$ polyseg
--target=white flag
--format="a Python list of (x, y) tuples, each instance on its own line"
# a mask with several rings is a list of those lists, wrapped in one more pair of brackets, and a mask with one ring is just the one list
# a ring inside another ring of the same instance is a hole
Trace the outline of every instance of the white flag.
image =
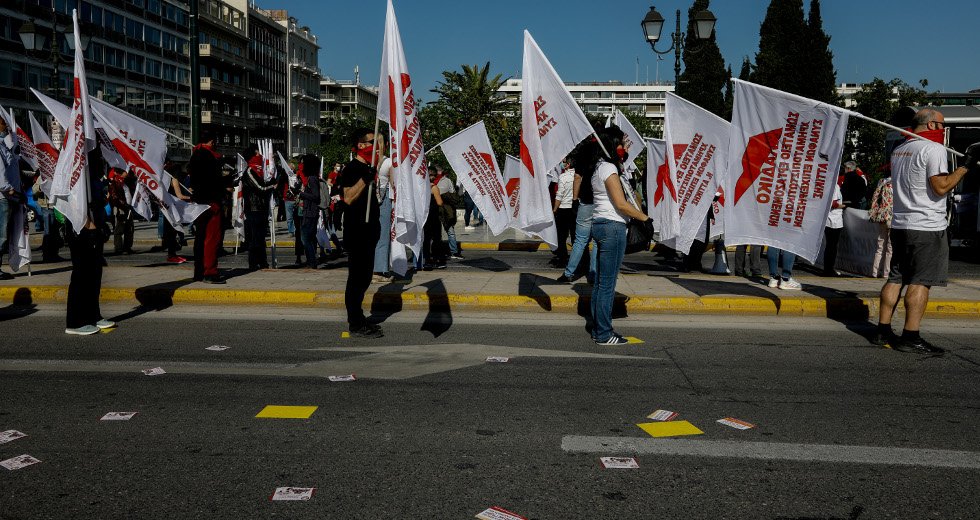
[[(392, 166), (391, 175), (395, 189), (394, 216), (395, 239), (400, 243), (410, 247), (417, 257), (420, 253), (423, 227), (428, 214), (431, 193), (422, 135), (416, 101), (392, 2), (388, 0), (379, 86), (378, 118), (389, 125)], [(398, 251), (397, 245), (393, 243), (392, 258), (392, 271), (404, 276), (408, 267), (406, 257)]]
[[(127, 168), (126, 163), (115, 150), (108, 135), (101, 127), (97, 118), (94, 118), (93, 122), (96, 140), (102, 153), (104, 161), (111, 167), (124, 170)], [(71, 119), (70, 108), (32, 88), (32, 92), (49, 111), (62, 128), (66, 128)], [(97, 98), (90, 98), (91, 106), (102, 107), (110, 110), (119, 110), (119, 109)]]
[(844, 143), (848, 114), (844, 109), (736, 79), (730, 150), (730, 166), (724, 190), (726, 195), (725, 226), (727, 245), (762, 244), (792, 252), (811, 262), (815, 260), (821, 245), (826, 218), (830, 210)]
[(29, 224), (27, 221), (27, 208), (26, 204), (15, 204), (10, 216), (14, 220), (10, 223), (9, 250), (9, 266), (15, 272), (19, 272), (23, 267), (31, 262), (31, 250), (29, 242)]
[(505, 158), (504, 174), (505, 184), (505, 190), (507, 195), (509, 208), (511, 227), (515, 226), (518, 208), (518, 204), (520, 188), (521, 162), (519, 158), (507, 154)]
[(279, 159), (281, 168), (283, 169), (287, 176), (289, 185), (295, 185), (297, 178), (296, 173), (293, 171), (288, 162), (283, 156), (280, 152), (276, 152)]
[[(167, 191), (171, 185), (171, 177), (163, 170), (167, 155), (166, 132), (150, 123), (111, 105), (97, 101), (93, 106), (93, 111), (100, 124), (101, 128), (115, 151), (125, 163), (123, 168), (134, 173), (138, 185), (142, 185), (160, 208), (164, 217), (176, 230), (182, 230), (182, 223), (192, 222), (194, 218), (208, 209), (207, 205), (185, 202), (175, 198)], [(141, 194), (141, 204), (149, 204), (150, 200)], [(147, 206), (141, 206), (140, 211), (148, 211)], [(141, 213), (146, 218), (150, 218), (147, 214)]]
[(481, 121), (445, 140), (441, 145), (444, 155), (457, 176), (458, 181), (470, 195), (494, 234), (499, 234), (507, 228), (511, 219), (509, 202), (502, 178), (484, 123)]
[(668, 155), (668, 162), (677, 197), (676, 210), (678, 224), (676, 235), (660, 235), (663, 242), (675, 238), (673, 248), (687, 254), (695, 239), (704, 240), (704, 235), (699, 233), (707, 218), (719, 183), (727, 173), (729, 140), (732, 124), (680, 97), (668, 92), (666, 99), (666, 111), (665, 132), (666, 149), (674, 152)]
[(89, 191), (90, 187), (88, 154), (95, 146), (96, 137), (87, 89), (87, 85), (77, 12), (73, 10), (75, 48), (73, 90), (73, 104), (69, 119), (70, 124), (66, 126), (67, 133), (54, 175), (52, 189), (55, 207), (71, 222), (76, 233), (80, 232), (89, 219)]
[[(12, 109), (4, 115), (7, 122), (8, 129), (14, 138), (14, 142), (20, 147), (20, 157), (33, 169), (37, 171), (38, 167), (35, 142), (17, 123)], [(0, 111), (4, 111), (1, 106)]]
[(547, 172), (557, 166), (584, 138), (593, 133), (593, 129), (556, 72), (528, 31), (525, 30), (522, 72), (522, 129), (520, 143), (521, 172), (518, 209), (515, 227), (529, 234), (538, 236), (553, 248), (557, 247), (557, 236), (548, 185)]
[(34, 138), (35, 144), (35, 149), (39, 179), (38, 181), (40, 189), (46, 197), (50, 198), (51, 185), (59, 155), (58, 151), (54, 146), (50, 138), (43, 128), (34, 117), (32, 112), (29, 116), (31, 128), (31, 132)]
[(645, 149), (643, 138), (624, 114), (617, 109), (615, 112), (615, 124), (624, 132), (625, 136), (624, 148), (628, 149), (628, 158), (626, 164), (624, 164), (624, 170), (632, 176), (632, 172), (638, 171), (634, 162)]
[(238, 181), (236, 184), (233, 194), (232, 221), (233, 227), (237, 235), (244, 238), (244, 209), (242, 183), (242, 178), (249, 166), (247, 162), (241, 154), (236, 154), (237, 161), (236, 166)]
[(663, 242), (665, 237), (673, 237), (678, 235), (678, 222), (676, 208), (677, 200), (676, 191), (667, 160), (665, 140), (649, 138), (645, 140), (647, 145), (647, 168), (646, 181), (647, 211), (653, 222), (655, 229)]

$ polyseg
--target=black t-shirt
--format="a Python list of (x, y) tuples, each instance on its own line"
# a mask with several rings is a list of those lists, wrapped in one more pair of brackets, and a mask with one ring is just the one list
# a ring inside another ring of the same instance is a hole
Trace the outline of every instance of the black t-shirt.
[[(380, 228), (380, 208), (376, 191), (377, 187), (375, 184), (373, 190), (366, 187), (359, 197), (352, 203), (345, 199), (346, 207), (344, 211), (344, 224), (345, 228), (365, 229)], [(340, 173), (338, 185), (342, 188), (351, 188), (361, 179), (369, 180), (373, 183), (377, 171), (368, 165), (355, 159), (347, 164)], [(367, 221), (365, 223), (365, 215), (368, 211), (367, 203), (371, 205)]]

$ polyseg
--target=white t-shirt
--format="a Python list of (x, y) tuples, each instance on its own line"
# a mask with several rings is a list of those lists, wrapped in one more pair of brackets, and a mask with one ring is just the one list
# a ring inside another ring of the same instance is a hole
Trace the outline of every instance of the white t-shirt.
[(569, 209), (572, 208), (573, 198), (573, 189), (575, 172), (574, 169), (569, 169), (560, 174), (556, 198), (559, 202), (559, 208)]
[(378, 180), (377, 184), (378, 194), (383, 193), (387, 188), (388, 192), (388, 198), (394, 200), (394, 190), (389, 189), (391, 178), (390, 180), (390, 175), (392, 168), (392, 162), (390, 158), (385, 157), (382, 162), (378, 170)]
[[(826, 227), (834, 229), (839, 229), (843, 228), (843, 208), (837, 207), (839, 208), (832, 208), (829, 213), (827, 218)], [(842, 193), (840, 187), (835, 182), (834, 187), (834, 191), (833, 200), (839, 204), (842, 204)]]
[(892, 229), (931, 231), (941, 231), (947, 228), (946, 197), (935, 193), (929, 184), (929, 177), (948, 173), (948, 160), (945, 148), (937, 143), (918, 139), (911, 139), (895, 149), (891, 158), (893, 193), (893, 210)]
[[(618, 176), (618, 172), (615, 165), (604, 161), (600, 161), (597, 166), (591, 180), (592, 184), (594, 200), (593, 219), (603, 218), (603, 219), (625, 223), (626, 219), (615, 208), (609, 198), (604, 181), (613, 176)], [(617, 177), (615, 182), (620, 182)]]

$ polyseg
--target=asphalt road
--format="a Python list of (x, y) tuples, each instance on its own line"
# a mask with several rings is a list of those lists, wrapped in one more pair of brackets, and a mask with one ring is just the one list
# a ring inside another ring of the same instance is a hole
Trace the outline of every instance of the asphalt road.
[[(928, 323), (929, 338), (951, 351), (941, 357), (924, 357), (871, 347), (862, 337), (868, 326), (827, 320), (661, 317), (617, 319), (618, 330), (645, 342), (616, 348), (594, 346), (576, 316), (396, 314), (382, 324), (387, 334), (383, 340), (343, 339), (344, 324), (337, 311), (249, 308), (233, 313), (184, 308), (136, 315), (118, 307), (105, 313), (125, 317), (117, 331), (84, 338), (64, 336), (61, 309), (41, 308), (32, 313), (1, 313), (5, 339), (0, 344), (0, 431), (14, 429), (30, 435), (0, 446), (0, 460), (27, 453), (43, 462), (15, 471), (0, 470), (0, 518), (469, 518), (494, 505), (537, 519), (619, 518), (975, 518), (980, 508), (980, 413), (980, 325), (962, 322)], [(696, 436), (655, 440), (635, 425), (656, 409), (675, 411), (705, 433)], [(266, 405), (318, 406), (308, 419), (256, 419)], [(287, 486), (318, 488), (311, 501), (271, 502), (274, 489)], [(601, 456), (636, 456), (639, 469), (602, 469)], [(742, 432), (714, 422), (728, 416), (758, 425)], [(129, 422), (103, 422), (98, 418), (109, 412), (138, 411)], [(355, 382), (330, 382), (324, 376), (357, 373)], [(145, 376), (139, 370), (162, 366), (165, 375)], [(510, 363), (486, 363), (485, 356), (508, 356)], [(204, 350), (211, 345), (229, 346), (223, 353)]]

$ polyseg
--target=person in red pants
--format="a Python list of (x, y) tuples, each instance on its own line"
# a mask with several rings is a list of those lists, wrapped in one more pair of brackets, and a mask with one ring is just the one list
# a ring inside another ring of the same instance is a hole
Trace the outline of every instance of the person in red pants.
[(221, 156), (214, 148), (214, 135), (208, 132), (203, 132), (199, 143), (194, 149), (187, 167), (190, 176), (191, 192), (191, 201), (208, 205), (209, 209), (203, 213), (195, 220), (194, 269), (194, 280), (215, 284), (222, 284), (226, 281), (218, 272), (218, 253), (222, 244), (221, 205), (228, 192), (232, 189), (230, 185), (231, 176), (223, 177), (221, 169)]

